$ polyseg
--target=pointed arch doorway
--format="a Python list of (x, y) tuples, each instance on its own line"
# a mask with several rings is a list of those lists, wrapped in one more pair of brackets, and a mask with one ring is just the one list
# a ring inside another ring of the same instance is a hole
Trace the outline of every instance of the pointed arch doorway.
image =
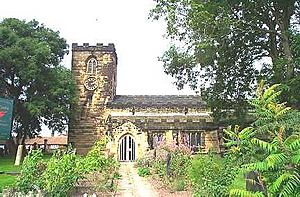
[(135, 141), (132, 135), (128, 134), (127, 134), (120, 138), (119, 142), (118, 151), (118, 155), (119, 161), (129, 162), (131, 161), (135, 161), (136, 157), (136, 150)]

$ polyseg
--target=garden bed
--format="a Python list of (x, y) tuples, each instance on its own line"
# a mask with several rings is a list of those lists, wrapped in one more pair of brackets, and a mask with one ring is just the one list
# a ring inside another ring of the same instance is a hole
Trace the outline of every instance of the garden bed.
[(184, 191), (176, 191), (172, 189), (168, 188), (169, 187), (160, 180), (162, 179), (160, 179), (154, 175), (150, 175), (152, 176), (147, 177), (147, 181), (154, 187), (160, 197), (165, 197), (163, 196), (170, 197), (188, 197), (192, 196), (192, 191), (189, 189), (188, 189)]
[(101, 174), (97, 173), (88, 174), (86, 178), (79, 181), (77, 185), (71, 193), (71, 196), (77, 197), (81, 197), (85, 194), (88, 194), (88, 196), (93, 196), (91, 195), (95, 194), (98, 196), (104, 197), (108, 197), (115, 196), (117, 191), (117, 182), (116, 180), (112, 188), (108, 188), (110, 185), (105, 184), (104, 182), (105, 181), (100, 179), (104, 177)]

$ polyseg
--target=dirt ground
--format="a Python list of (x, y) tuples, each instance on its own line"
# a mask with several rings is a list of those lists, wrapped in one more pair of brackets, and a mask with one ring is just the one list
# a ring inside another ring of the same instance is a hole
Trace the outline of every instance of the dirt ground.
[(189, 191), (171, 191), (170, 189), (166, 188), (164, 184), (159, 180), (152, 177), (148, 177), (147, 180), (154, 188), (158, 194), (159, 197), (190, 197), (192, 196), (192, 192), (188, 190)]

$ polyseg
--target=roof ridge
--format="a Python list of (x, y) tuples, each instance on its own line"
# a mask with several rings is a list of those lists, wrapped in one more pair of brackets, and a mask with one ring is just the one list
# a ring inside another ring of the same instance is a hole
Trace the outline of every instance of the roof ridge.
[(134, 107), (165, 107), (167, 108), (172, 107), (183, 107), (202, 108), (206, 106), (206, 102), (201, 99), (203, 98), (199, 95), (116, 95), (112, 101), (108, 103), (108, 106), (115, 107)]

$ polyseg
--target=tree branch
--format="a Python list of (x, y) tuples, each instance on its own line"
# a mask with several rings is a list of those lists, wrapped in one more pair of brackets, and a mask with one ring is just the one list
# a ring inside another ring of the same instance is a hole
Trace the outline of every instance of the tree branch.
[(259, 27), (257, 25), (250, 23), (248, 23), (244, 21), (240, 20), (240, 21), (243, 25), (252, 27), (257, 30), (265, 33), (280, 35), (279, 32), (278, 32), (274, 30), (267, 29)]

